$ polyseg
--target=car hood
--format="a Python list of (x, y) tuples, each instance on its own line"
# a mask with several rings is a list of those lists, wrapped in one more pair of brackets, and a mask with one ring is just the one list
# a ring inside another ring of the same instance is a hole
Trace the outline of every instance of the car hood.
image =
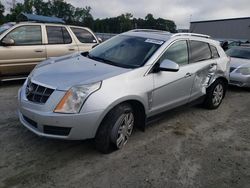
[(129, 71), (132, 69), (127, 69), (114, 66), (96, 61), (85, 57), (78, 53), (79, 54), (68, 55), (70, 56), (64, 56), (57, 58), (52, 58), (45, 61), (37, 65), (30, 75), (31, 80), (35, 82), (55, 88), (58, 90), (67, 90), (75, 85), (81, 85), (93, 83), (124, 73)]
[(244, 66), (249, 67), (250, 65), (250, 60), (249, 59), (235, 58), (231, 57), (230, 66), (230, 67), (237, 68), (240, 66)]

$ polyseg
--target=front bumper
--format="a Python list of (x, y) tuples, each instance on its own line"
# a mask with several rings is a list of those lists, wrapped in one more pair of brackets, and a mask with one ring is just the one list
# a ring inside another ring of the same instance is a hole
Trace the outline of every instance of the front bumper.
[(240, 87), (250, 87), (250, 75), (243, 75), (239, 73), (232, 72), (231, 74), (230, 72), (230, 80), (229, 84), (232, 85), (234, 85)]
[(36, 134), (40, 136), (59, 139), (76, 140), (82, 140), (92, 138), (94, 138), (96, 132), (99, 125), (101, 121), (101, 116), (104, 111), (99, 111), (89, 112), (74, 114), (69, 114), (53, 113), (54, 105), (51, 104), (53, 103), (56, 105), (58, 101), (54, 99), (60, 100), (64, 93), (55, 92), (44, 105), (34, 103), (27, 100), (23, 89), (20, 89), (18, 94), (19, 118), (22, 124), (31, 131)]

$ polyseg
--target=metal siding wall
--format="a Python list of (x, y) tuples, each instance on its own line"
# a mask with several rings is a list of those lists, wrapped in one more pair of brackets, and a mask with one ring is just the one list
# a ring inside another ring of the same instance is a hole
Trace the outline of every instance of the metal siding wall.
[(210, 35), (212, 37), (226, 39), (224, 38), (233, 39), (246, 39), (250, 40), (250, 18), (248, 19), (226, 20), (220, 21), (199, 22), (195, 22), (191, 23), (190, 32)]

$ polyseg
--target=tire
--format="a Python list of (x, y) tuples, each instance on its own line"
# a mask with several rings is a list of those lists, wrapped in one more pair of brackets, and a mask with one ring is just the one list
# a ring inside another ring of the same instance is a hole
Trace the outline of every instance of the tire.
[(222, 81), (224, 80), (219, 79), (215, 81), (214, 82), (211, 86), (210, 85), (207, 89), (207, 93), (204, 101), (203, 106), (208, 109), (217, 109), (220, 105), (221, 104), (223, 99), (225, 95), (226, 90), (226, 86), (225, 82)]
[(125, 103), (117, 106), (110, 111), (106, 116), (98, 129), (98, 130), (95, 137), (95, 141), (96, 149), (99, 151), (103, 153), (109, 153), (115, 150), (120, 149), (126, 144), (133, 130), (135, 119), (133, 110), (130, 104)]

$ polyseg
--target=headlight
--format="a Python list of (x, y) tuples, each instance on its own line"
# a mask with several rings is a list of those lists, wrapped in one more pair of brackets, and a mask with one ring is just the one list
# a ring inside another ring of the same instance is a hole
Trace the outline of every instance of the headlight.
[(101, 82), (97, 82), (97, 83), (86, 85), (79, 86), (75, 86), (68, 90), (64, 96), (56, 107), (54, 111), (54, 112), (61, 113), (79, 113), (80, 110), (83, 104), (86, 100), (91, 94), (101, 88)]
[(243, 75), (250, 75), (250, 67), (241, 67), (237, 69), (236, 72), (237, 73), (241, 73)]

